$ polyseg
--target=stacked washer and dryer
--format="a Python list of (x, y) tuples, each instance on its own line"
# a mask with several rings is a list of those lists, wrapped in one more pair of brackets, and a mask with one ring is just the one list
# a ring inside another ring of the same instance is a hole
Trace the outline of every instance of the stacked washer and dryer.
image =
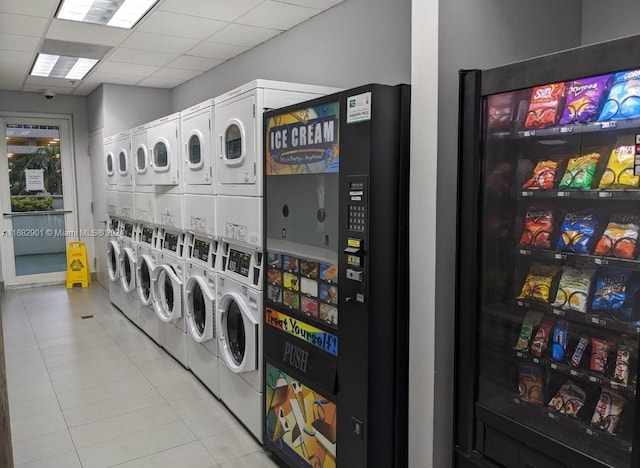
[(220, 239), (220, 268), (217, 285), (217, 332), (220, 360), (219, 374), (220, 398), (257, 439), (262, 440), (262, 394), (263, 384), (262, 341), (263, 331), (262, 300), (264, 260), (263, 225), (263, 112), (308, 100), (338, 91), (332, 88), (262, 80), (254, 80), (215, 99), (214, 138), (217, 155), (215, 168), (217, 233)]
[(185, 227), (187, 231), (184, 253), (185, 263), (185, 291), (184, 300), (185, 324), (187, 331), (187, 358), (188, 366), (194, 375), (199, 378), (215, 396), (219, 396), (219, 380), (218, 347), (215, 330), (217, 265), (218, 242), (215, 227), (215, 197), (213, 144), (214, 99), (209, 99), (181, 112), (183, 165)]

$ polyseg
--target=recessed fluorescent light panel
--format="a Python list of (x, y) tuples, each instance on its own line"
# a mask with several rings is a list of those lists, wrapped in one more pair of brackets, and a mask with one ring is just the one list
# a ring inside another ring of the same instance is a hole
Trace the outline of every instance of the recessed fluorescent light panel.
[(96, 59), (92, 59), (72, 57), (44, 54), (39, 54), (33, 66), (30, 74), (34, 76), (57, 78), (62, 78), (72, 80), (82, 80), (85, 76), (94, 66), (99, 61)]
[(153, 6), (159, 0), (63, 0), (58, 10), (56, 17), (62, 19), (93, 23), (122, 28), (132, 28)]

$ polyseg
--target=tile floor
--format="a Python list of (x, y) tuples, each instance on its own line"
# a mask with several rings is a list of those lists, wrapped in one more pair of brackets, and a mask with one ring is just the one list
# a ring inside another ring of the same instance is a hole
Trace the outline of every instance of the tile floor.
[[(252, 468), (278, 466), (231, 414), (192, 374), (183, 368), (109, 303), (108, 292), (95, 283), (89, 288), (75, 288), (68, 290), (63, 286), (18, 290), (0, 294), (0, 308), (2, 313), (15, 468), (162, 468)], [(93, 318), (81, 319), (86, 314), (93, 314)]]

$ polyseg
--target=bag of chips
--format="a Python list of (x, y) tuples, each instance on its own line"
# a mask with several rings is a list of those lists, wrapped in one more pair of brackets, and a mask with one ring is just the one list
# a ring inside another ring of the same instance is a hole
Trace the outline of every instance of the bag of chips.
[(553, 231), (553, 212), (547, 209), (530, 206), (527, 212), (524, 223), (524, 228), (520, 240), (520, 246), (525, 247), (531, 247), (543, 249), (548, 249), (551, 247), (550, 242), (550, 237)]
[(611, 75), (606, 75), (576, 80), (569, 82), (567, 86), (566, 99), (564, 110), (559, 124), (586, 123), (597, 119), (600, 101), (611, 80)]
[(551, 351), (552, 359), (556, 361), (562, 361), (565, 356), (567, 344), (567, 321), (563, 319), (557, 321), (555, 325), (553, 330), (552, 343)]
[(613, 189), (638, 188), (640, 180), (640, 176), (634, 176), (635, 152), (635, 146), (631, 145), (619, 145), (612, 150), (605, 170), (601, 178), (599, 185), (599, 189)]
[(547, 348), (550, 335), (551, 335), (552, 321), (551, 317), (544, 317), (538, 329), (531, 345), (531, 351), (536, 357), (540, 358), (544, 352)]
[(600, 154), (596, 152), (584, 155), (569, 160), (566, 170), (559, 184), (559, 188), (564, 188), (591, 189), (596, 166), (600, 158)]
[(524, 127), (531, 129), (541, 129), (556, 124), (559, 114), (560, 103), (564, 93), (565, 83), (555, 83), (537, 87), (532, 89), (529, 107), (526, 117)]
[(627, 400), (615, 391), (604, 388), (601, 394), (597, 404), (590, 424), (615, 436), (616, 429), (619, 425), (624, 407)]
[(533, 262), (524, 283), (520, 295), (516, 298), (521, 299), (529, 299), (544, 303), (548, 303), (551, 284), (558, 270), (557, 266), (537, 262)]
[(505, 130), (510, 128), (512, 120), (516, 93), (513, 91), (489, 96), (488, 101), (488, 128), (494, 130)]
[(548, 407), (555, 410), (564, 415), (576, 418), (578, 413), (585, 403), (586, 399), (586, 392), (569, 380), (563, 385), (561, 387), (554, 397), (548, 402)]
[(518, 388), (520, 397), (523, 401), (542, 405), (543, 403), (544, 389), (543, 370), (537, 366), (531, 365), (521, 365), (519, 372), (519, 386)]
[(619, 258), (630, 259), (634, 259), (636, 252), (636, 245), (640, 228), (640, 215), (629, 215), (619, 214), (612, 217), (603, 234), (596, 245), (594, 253), (598, 255), (614, 256)]
[(609, 92), (607, 99), (604, 104), (598, 120), (600, 121), (630, 119), (640, 117), (640, 70), (632, 70), (634, 71), (623, 72), (615, 74), (614, 82)]
[(523, 188), (528, 189), (552, 189), (554, 186), (555, 177), (558, 164), (556, 161), (544, 160), (538, 162), (535, 167), (531, 178), (524, 183)]
[(540, 322), (542, 318), (543, 314), (542, 312), (533, 311), (529, 310), (526, 315), (524, 319), (518, 339), (518, 340), (514, 349), (518, 351), (525, 351), (529, 349), (529, 343), (532, 336), (533, 330)]
[(556, 246), (557, 250), (584, 254), (588, 254), (592, 243), (592, 239), (598, 224), (596, 214), (591, 210), (583, 210), (585, 211), (571, 212), (567, 213), (561, 225), (560, 234)]
[(591, 284), (595, 270), (591, 269), (584, 269), (577, 267), (564, 266), (562, 275), (559, 282), (558, 289), (555, 300), (552, 305), (564, 309), (575, 310), (581, 312), (586, 312)]
[(598, 338), (592, 338), (592, 345), (591, 356), (590, 369), (594, 372), (603, 373), (605, 370), (607, 365), (609, 352), (610, 348), (610, 344), (607, 340), (603, 340)]
[(592, 305), (593, 311), (598, 312), (614, 311), (623, 308), (627, 299), (627, 286), (631, 276), (631, 272), (627, 270), (603, 268), (598, 272)]

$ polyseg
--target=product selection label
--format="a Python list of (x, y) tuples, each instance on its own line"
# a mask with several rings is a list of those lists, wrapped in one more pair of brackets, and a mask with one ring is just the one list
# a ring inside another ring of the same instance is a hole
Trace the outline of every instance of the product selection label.
[(270, 308), (266, 308), (265, 315), (265, 322), (266, 324), (300, 339), (334, 356), (338, 356), (338, 337), (292, 317), (283, 313)]

